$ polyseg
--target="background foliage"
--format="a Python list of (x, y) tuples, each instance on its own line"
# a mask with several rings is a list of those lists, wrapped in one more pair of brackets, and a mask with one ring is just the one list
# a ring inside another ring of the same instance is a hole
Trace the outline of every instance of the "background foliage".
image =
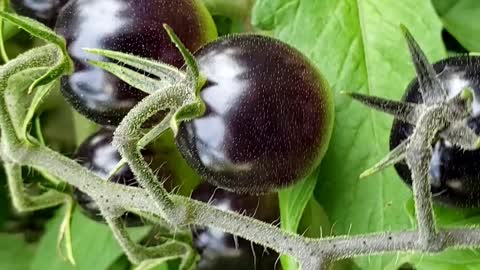
[[(304, 182), (280, 193), (282, 228), (315, 237), (331, 234), (337, 235), (408, 229), (414, 226), (411, 193), (392, 169), (364, 180), (357, 179), (360, 173), (374, 163), (388, 151), (388, 139), (392, 119), (380, 113), (372, 112), (338, 93), (343, 90), (356, 91), (396, 99), (400, 98), (414, 73), (399, 26), (405, 23), (432, 62), (453, 53), (480, 51), (480, 0), (330, 0), (256, 0), (251, 16), (251, 23), (255, 28), (295, 46), (312, 60), (327, 79), (336, 95), (336, 117), (335, 128), (329, 150), (320, 167)], [(3, 174), (1, 175), (0, 210), (0, 269), (22, 270), (27, 269), (79, 269), (118, 270), (132, 267), (123, 256), (108, 227), (90, 221), (77, 210), (74, 215), (72, 227), (74, 254), (77, 265), (72, 267), (62, 259), (57, 248), (58, 230), (65, 211), (61, 208), (24, 215), (15, 214), (9, 203)], [(337, 269), (397, 269), (409, 265), (421, 270), (480, 269), (479, 250), (449, 251), (433, 256), (405, 253), (356, 259), (336, 265)], [(59, 110), (65, 112), (65, 106), (61, 105), (43, 115), (46, 136), (57, 143), (51, 146), (70, 154), (92, 125), (77, 115), (73, 116), (77, 132), (66, 123), (64, 132), (49, 131), (58, 114)], [(437, 207), (436, 212), (442, 225), (479, 224), (480, 216), (477, 210), (459, 211)], [(216, 16), (220, 34), (244, 31), (244, 26), (239, 21)], [(7, 45), (10, 53), (15, 54), (35, 44), (21, 33), (10, 40)], [(145, 239), (149, 228), (135, 229), (134, 235), (138, 239)], [(287, 258), (282, 258), (284, 270), (295, 269), (295, 263)], [(7, 36), (17, 31), (6, 25)], [(209, 0), (209, 5), (215, 5), (215, 0)], [(52, 97), (58, 103), (58, 98)]]

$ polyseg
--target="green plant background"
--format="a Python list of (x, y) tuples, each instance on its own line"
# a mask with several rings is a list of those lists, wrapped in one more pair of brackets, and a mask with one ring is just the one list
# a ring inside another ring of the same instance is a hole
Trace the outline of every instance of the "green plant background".
[[(447, 50), (441, 34), (444, 28), (469, 52), (480, 52), (480, 0), (256, 0), (251, 16), (251, 23), (255, 28), (295, 46), (311, 59), (326, 78), (335, 92), (336, 112), (335, 128), (329, 150), (320, 167), (303, 182), (280, 193), (282, 228), (312, 237), (333, 234), (337, 235), (400, 230), (414, 227), (412, 194), (392, 169), (360, 181), (358, 175), (381, 158), (387, 152), (391, 117), (367, 109), (338, 93), (343, 90), (354, 91), (396, 99), (400, 98), (414, 73), (399, 26), (404, 23), (413, 34), (432, 62), (447, 56)], [(18, 270), (29, 269), (81, 269), (116, 270), (132, 269), (107, 227), (88, 220), (77, 210), (73, 217), (72, 231), (74, 254), (77, 264), (73, 267), (62, 259), (57, 248), (58, 230), (65, 211), (61, 208), (37, 214), (16, 214), (12, 211), (2, 174), (0, 178), (0, 202), (2, 206), (0, 213), (0, 269)], [(396, 269), (407, 264), (419, 270), (480, 269), (480, 255), (478, 250), (448, 251), (432, 256), (413, 253), (404, 253), (358, 258), (335, 264), (336, 269)], [(75, 114), (75, 123), (77, 134), (70, 132), (59, 133), (52, 126), (53, 132), (48, 133), (53, 117), (43, 123), (47, 138), (60, 143), (53, 146), (65, 152), (72, 152), (78, 142), (88, 134), (85, 127), (93, 126)], [(440, 223), (445, 226), (476, 224), (480, 223), (480, 212), (476, 210), (458, 211), (437, 207), (436, 212)], [(36, 43), (24, 38), (22, 32), (6, 44), (13, 55)], [(221, 34), (243, 31), (241, 23), (222, 18), (215, 18)], [(296, 269), (295, 262), (288, 258), (282, 258), (283, 270)], [(147, 236), (148, 227), (132, 231), (137, 240)], [(31, 220), (46, 222), (45, 231), (39, 234)], [(169, 269), (169, 265), (163, 265), (156, 269)], [(53, 137), (63, 133), (64, 137)], [(76, 130), (66, 125), (68, 130)], [(27, 238), (27, 230), (32, 231)], [(176, 269), (171, 263), (170, 269)]]

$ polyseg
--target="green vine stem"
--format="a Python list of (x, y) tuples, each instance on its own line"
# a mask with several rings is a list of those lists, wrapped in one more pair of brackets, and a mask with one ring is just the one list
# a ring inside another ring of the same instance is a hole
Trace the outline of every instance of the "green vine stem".
[[(185, 224), (193, 224), (213, 227), (228, 232), (273, 249), (282, 254), (288, 254), (298, 259), (302, 266), (302, 270), (309, 270), (328, 269), (328, 265), (334, 261), (346, 258), (400, 251), (425, 251), (423, 243), (417, 242), (421, 234), (417, 231), (390, 232), (353, 236), (345, 236), (317, 239), (311, 239), (284, 232), (276, 227), (236, 213), (223, 211), (204, 203), (181, 196), (170, 194), (168, 195), (174, 206), (185, 207), (190, 214), (188, 219), (184, 220)], [(22, 146), (13, 153), (15, 160), (21, 161), (21, 165), (28, 166), (38, 169), (48, 170), (51, 174), (60, 179), (64, 179), (69, 183), (80, 188), (94, 198), (102, 209), (117, 207), (124, 209), (133, 209), (153, 215), (163, 217), (167, 220), (171, 219), (156, 206), (156, 202), (142, 189), (118, 185), (105, 181), (73, 161), (45, 147)], [(472, 228), (468, 229), (449, 229), (439, 230), (436, 238), (444, 244), (433, 252), (439, 252), (448, 247), (457, 248), (480, 247), (480, 229)], [(12, 153), (7, 156), (12, 157)]]

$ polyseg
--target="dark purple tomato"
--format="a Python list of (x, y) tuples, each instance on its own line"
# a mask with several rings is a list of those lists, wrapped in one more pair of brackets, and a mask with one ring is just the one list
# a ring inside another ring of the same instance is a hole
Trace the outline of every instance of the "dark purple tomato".
[(179, 67), (184, 64), (184, 60), (176, 47), (170, 40), (162, 25), (166, 23), (172, 28), (189, 50), (194, 51), (209, 41), (216, 38), (216, 30), (211, 17), (201, 2), (196, 0), (72, 0), (67, 4), (59, 15), (56, 26), (56, 31), (66, 38), (69, 53), (75, 63), (75, 72), (68, 77), (63, 79), (62, 92), (75, 109), (88, 118), (102, 125), (117, 125), (131, 108), (140, 100), (147, 95), (141, 91), (131, 87), (113, 75), (98, 68), (89, 65), (86, 60), (99, 58), (85, 52), (82, 48), (99, 48), (119, 51), (154, 59)]
[[(106, 129), (102, 129), (89, 137), (80, 145), (74, 157), (77, 162), (90, 170), (100, 177), (105, 178), (109, 175), (110, 171), (115, 168), (116, 164), (121, 160), (121, 156), (111, 144), (113, 137), (113, 131)], [(104, 222), (97, 205), (90, 196), (77, 189), (74, 189), (74, 198), (85, 214), (96, 221)], [(156, 150), (147, 148), (142, 151), (143, 158), (149, 163), (152, 170), (156, 171), (159, 179), (170, 179), (171, 173), (168, 168), (164, 166), (164, 161), (158, 157)], [(124, 165), (110, 180), (116, 183), (137, 187), (139, 185), (128, 165)], [(128, 213), (124, 217), (127, 225), (134, 226), (143, 225), (144, 223), (139, 217), (133, 214)], [(167, 181), (164, 185), (170, 191), (173, 187), (173, 181)]]
[[(201, 257), (197, 267), (198, 270), (232, 270), (241, 269), (274, 270), (276, 262), (278, 258), (278, 254), (270, 250), (266, 250), (261, 246), (257, 245), (253, 245), (253, 250), (250, 242), (238, 237), (236, 246), (233, 235), (229, 234), (213, 229), (201, 227), (196, 227), (192, 230), (194, 245)], [(277, 194), (272, 194), (261, 196), (243, 195), (226, 191), (218, 188), (205, 182), (204, 182), (193, 191), (192, 198), (204, 202), (209, 202), (214, 206), (220, 209), (233, 211), (245, 214), (266, 222), (272, 223), (279, 219), (279, 215)]]
[(18, 14), (32, 18), (47, 25), (48, 26), (53, 27), (57, 18), (58, 14), (60, 10), (69, 0), (10, 0), (11, 8), (16, 11)]
[[(480, 207), (480, 162), (480, 151), (466, 151), (454, 146), (446, 140), (440, 139), (433, 146), (433, 156), (430, 164), (431, 188), (434, 200), (448, 206), (465, 208), (474, 207)], [(444, 85), (448, 90), (451, 97), (455, 96), (466, 87), (473, 89), (475, 94), (475, 100), (479, 97), (480, 91), (480, 57), (462, 56), (458, 56), (442, 60), (434, 64), (434, 68)], [(398, 120), (394, 120), (390, 138), (390, 148), (392, 149), (412, 134), (413, 130), (413, 126)], [(418, 80), (415, 78), (408, 87), (402, 100), (414, 103), (422, 103), (423, 101), (420, 93)], [(480, 104), (476, 100), (473, 109), (474, 116), (468, 120), (468, 125), (478, 134), (480, 134)], [(411, 185), (412, 182), (411, 173), (405, 162), (395, 164), (396, 171), (407, 184)]]
[(458, 53), (468, 53), (468, 50), (463, 47), (456, 38), (452, 35), (445, 29), (443, 29), (442, 32), (442, 38), (444, 43), (447, 50), (448, 51)]
[(203, 179), (217, 186), (239, 193), (262, 194), (295, 183), (309, 174), (320, 162), (328, 145), (332, 129), (334, 112), (332, 95), (327, 83), (310, 61), (297, 50), (282, 42), (265, 36), (244, 34), (221, 38), (205, 46), (195, 54), (200, 70), (208, 80), (201, 93), (201, 98), (205, 101), (207, 109), (204, 115), (191, 121), (181, 123), (176, 141), (180, 151), (187, 161)]

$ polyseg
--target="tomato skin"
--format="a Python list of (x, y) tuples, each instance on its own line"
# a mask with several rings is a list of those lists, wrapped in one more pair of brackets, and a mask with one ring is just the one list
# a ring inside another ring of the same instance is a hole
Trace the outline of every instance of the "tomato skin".
[(57, 18), (58, 14), (60, 10), (69, 0), (10, 0), (10, 4), (13, 10), (15, 10), (18, 14), (32, 18), (47, 25), (48, 26), (53, 27)]
[[(271, 250), (264, 251), (264, 247), (254, 244), (252, 248), (255, 252), (255, 257), (253, 256), (251, 243), (245, 239), (237, 238), (237, 247), (233, 235), (221, 232), (214, 229), (196, 226), (192, 230), (194, 246), (202, 257), (197, 266), (197, 270), (221, 270), (225, 269), (234, 270), (254, 269), (263, 270), (273, 270), (279, 255)], [(255, 196), (243, 194), (238, 194), (219, 189), (203, 181), (192, 193), (192, 199), (198, 200), (204, 202), (208, 202), (213, 206), (225, 210), (233, 211), (244, 214), (269, 223), (273, 223), (279, 219), (279, 211), (277, 194), (270, 194), (262, 196)], [(280, 267), (279, 261), (276, 270)]]
[(328, 85), (310, 61), (295, 49), (280, 41), (264, 36), (245, 34), (221, 38), (205, 46), (195, 54), (201, 73), (206, 76), (207, 82), (200, 94), (207, 108), (204, 115), (193, 120), (181, 123), (176, 140), (178, 148), (188, 162), (205, 181), (234, 192), (256, 194), (264, 193), (293, 184), (309, 174), (320, 162), (328, 145), (333, 125), (333, 99)]
[[(446, 206), (463, 208), (480, 207), (480, 169), (480, 150), (466, 151), (452, 145), (441, 138), (433, 147), (433, 156), (430, 164), (431, 188), (434, 200)], [(477, 100), (480, 93), (480, 57), (464, 56), (456, 56), (439, 61), (433, 65), (439, 77), (449, 92), (450, 96), (454, 96), (467, 86), (474, 90), (475, 96), (473, 107), (474, 116), (468, 120), (468, 124), (476, 133), (480, 134), (480, 105)], [(394, 148), (413, 133), (413, 126), (398, 120), (394, 120), (391, 131), (390, 140), (390, 149)], [(419, 81), (415, 78), (409, 85), (402, 100), (414, 103), (423, 103), (419, 90)], [(410, 170), (405, 162), (395, 164), (395, 169), (405, 183), (411, 186), (412, 180)]]
[[(86, 139), (78, 148), (74, 158), (77, 162), (99, 176), (105, 179), (121, 159), (120, 155), (112, 145), (113, 131), (108, 129), (101, 129)], [(148, 147), (142, 151), (142, 155), (150, 166), (156, 173), (159, 179), (170, 179), (163, 184), (170, 191), (173, 187), (173, 180), (171, 177), (172, 173), (168, 166), (164, 166), (164, 161), (157, 153), (158, 149)], [(75, 200), (87, 216), (96, 221), (101, 222), (105, 222), (100, 213), (99, 207), (91, 197), (78, 189), (74, 188), (73, 196)], [(133, 173), (127, 165), (124, 165), (109, 181), (130, 186), (139, 187), (139, 183), (137, 182)], [(140, 226), (144, 225), (144, 221), (134, 214), (127, 213), (123, 216), (127, 226)]]
[(141, 91), (133, 88), (107, 72), (88, 64), (86, 60), (100, 58), (84, 52), (83, 48), (99, 48), (119, 51), (154, 59), (179, 67), (183, 65), (184, 61), (179, 51), (170, 40), (162, 24), (167, 23), (172, 28), (189, 50), (194, 51), (209, 41), (216, 38), (216, 30), (211, 17), (206, 10), (201, 1), (187, 0), (72, 0), (64, 8), (60, 14), (56, 26), (56, 32), (64, 36), (67, 42), (68, 51), (75, 64), (75, 72), (68, 77), (64, 78), (62, 84), (62, 92), (75, 109), (88, 118), (100, 124), (116, 126), (136, 103), (147, 95)]

